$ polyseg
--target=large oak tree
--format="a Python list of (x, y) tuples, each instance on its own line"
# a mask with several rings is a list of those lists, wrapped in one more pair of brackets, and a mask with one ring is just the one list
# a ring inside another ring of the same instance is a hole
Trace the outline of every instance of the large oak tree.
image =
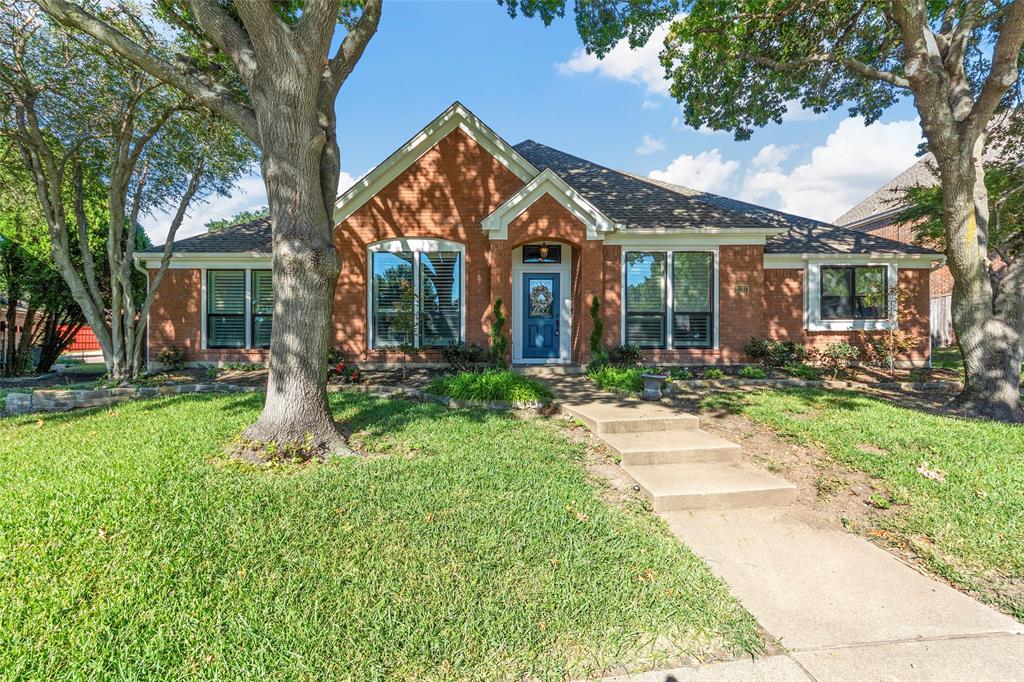
[[(179, 90), (235, 125), (259, 147), (273, 230), (273, 276), (275, 299), (268, 385), (263, 413), (243, 434), (251, 442), (301, 443), (309, 453), (344, 447), (327, 405), (325, 392), (332, 300), (340, 263), (332, 241), (332, 218), (341, 167), (334, 106), (338, 94), (378, 27), (382, 0), (291, 0), (248, 2), (229, 0), (160, 0), (154, 4), (158, 15), (177, 29), (185, 49), (172, 60), (153, 52), (88, 9), (67, 0), (37, 0), (54, 19), (87, 34), (144, 71)], [(332, 54), (332, 39), (339, 25), (346, 33)]]

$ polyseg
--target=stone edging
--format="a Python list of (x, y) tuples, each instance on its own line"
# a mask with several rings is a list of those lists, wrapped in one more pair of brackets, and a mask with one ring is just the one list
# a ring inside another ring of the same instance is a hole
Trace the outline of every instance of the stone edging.
[(740, 387), (750, 385), (757, 385), (777, 387), (810, 387), (832, 389), (866, 389), (877, 388), (907, 390), (960, 390), (961, 383), (942, 380), (926, 382), (864, 382), (840, 380), (767, 379), (726, 379), (716, 380), (695, 379), (691, 380), (670, 380), (666, 382), (666, 393), (677, 392), (680, 386), (699, 387)]
[(37, 389), (30, 393), (14, 392), (8, 394), (4, 401), (4, 413), (9, 414), (22, 414), (34, 412), (58, 412), (117, 404), (135, 399), (141, 399), (186, 393), (209, 393), (260, 392), (262, 388), (223, 384), (208, 383), (206, 384), (180, 384), (152, 387), (122, 387), (106, 389), (83, 389), (73, 390)]
[[(126, 387), (106, 389), (83, 389), (71, 390), (39, 389), (32, 392), (10, 392), (4, 400), (4, 413), (10, 415), (38, 412), (59, 412), (111, 405), (132, 400), (187, 393), (221, 393), (262, 392), (266, 390), (260, 387), (216, 383), (180, 384), (152, 387)], [(440, 404), (452, 409), (477, 408), (499, 411), (512, 409), (529, 410), (540, 410), (549, 404), (544, 402), (528, 403), (513, 403), (502, 401), (482, 401), (456, 400), (427, 393), (419, 389), (401, 387), (361, 384), (357, 385), (328, 385), (328, 392), (348, 391), (385, 397), (396, 396)]]

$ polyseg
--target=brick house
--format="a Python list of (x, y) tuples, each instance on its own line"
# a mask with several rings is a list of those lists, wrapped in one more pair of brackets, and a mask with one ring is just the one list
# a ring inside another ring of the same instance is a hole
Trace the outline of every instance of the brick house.
[[(460, 104), (456, 102), (342, 195), (336, 204), (334, 237), (341, 263), (333, 314), (333, 343), (352, 361), (369, 364), (440, 362), (439, 347), (462, 341), (486, 346), (495, 299), (504, 301), (513, 364), (589, 362), (590, 302), (599, 299), (605, 345), (641, 345), (650, 363), (748, 363), (742, 348), (752, 337), (786, 339), (820, 346), (836, 340), (856, 341), (856, 330), (883, 330), (891, 324), (887, 310), (896, 286), (907, 293), (903, 325), (921, 340), (904, 361), (919, 364), (929, 363), (929, 275), (942, 256), (923, 248), (607, 168), (529, 140), (511, 146)], [(265, 219), (177, 241), (170, 267), (151, 308), (148, 332), (150, 360), (169, 343), (183, 346), (193, 364), (267, 361), (274, 297), (270, 271), (271, 229)], [(155, 248), (136, 256), (144, 268), (157, 268), (160, 256)]]

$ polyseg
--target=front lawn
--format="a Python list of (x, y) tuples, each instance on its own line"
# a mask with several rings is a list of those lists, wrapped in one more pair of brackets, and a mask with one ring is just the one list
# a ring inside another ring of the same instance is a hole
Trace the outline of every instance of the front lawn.
[(888, 538), (910, 549), (935, 572), (1001, 606), (1019, 619), (1024, 619), (1024, 426), (939, 416), (896, 406), (883, 400), (854, 393), (805, 389), (712, 394), (701, 405), (708, 409), (724, 407), (741, 413), (798, 442), (820, 446), (836, 460), (876, 478), (886, 500), (895, 504), (895, 513), (878, 516), (875, 522)]
[(753, 622), (706, 567), (650, 515), (605, 503), (581, 466), (585, 446), (570, 441), (550, 422), (344, 393), (330, 397), (336, 412), (354, 432), (352, 442), (371, 456), (319, 464), (258, 469), (225, 458), (222, 446), (258, 415), (260, 395), (193, 395), (141, 401), (85, 412), (0, 419), (0, 647), (0, 677), (41, 679), (100, 678), (417, 679), (560, 679), (584, 676), (614, 664), (757, 650), (761, 645)]

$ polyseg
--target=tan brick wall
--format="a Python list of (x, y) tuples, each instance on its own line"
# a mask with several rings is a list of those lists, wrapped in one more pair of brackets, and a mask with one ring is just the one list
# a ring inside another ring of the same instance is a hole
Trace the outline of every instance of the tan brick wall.
[[(803, 289), (804, 269), (770, 269), (765, 271), (765, 292), (766, 336), (782, 340), (789, 340), (815, 347), (823, 347), (833, 342), (842, 341), (855, 345), (861, 345), (857, 331), (835, 331), (809, 332), (804, 329), (803, 312)], [(928, 359), (929, 347), (929, 269), (900, 269), (899, 274), (899, 289), (906, 294), (902, 325), (903, 329), (918, 338), (919, 342), (916, 348), (903, 359), (921, 364)]]

